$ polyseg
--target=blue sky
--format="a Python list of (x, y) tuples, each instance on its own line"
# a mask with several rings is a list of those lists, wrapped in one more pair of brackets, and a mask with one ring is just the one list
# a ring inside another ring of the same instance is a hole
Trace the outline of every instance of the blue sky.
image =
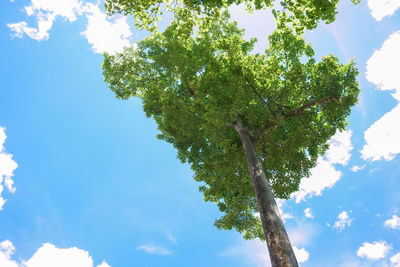
[[(104, 83), (101, 71), (102, 51), (114, 52), (146, 36), (132, 26), (132, 18), (117, 17), (106, 18), (101, 3), (77, 0), (1, 0), (0, 5), (0, 51), (2, 62), (0, 69), (0, 251), (0, 267), (24, 267), (73, 266), (83, 267), (156, 266), (269, 266), (266, 245), (257, 240), (244, 241), (237, 232), (218, 231), (212, 224), (221, 215), (215, 204), (204, 202), (188, 165), (181, 164), (176, 158), (176, 152), (169, 144), (156, 139), (157, 130), (153, 121), (145, 117), (138, 100), (118, 101)], [(306, 39), (312, 43), (318, 57), (331, 53), (346, 63), (354, 56), (360, 71), (359, 79), (361, 91), (359, 103), (353, 109), (346, 132), (335, 134), (331, 142), (331, 148), (312, 172), (311, 177), (302, 181), (300, 189), (289, 201), (278, 201), (289, 235), (302, 266), (400, 266), (400, 111), (400, 4), (398, 0), (365, 0), (356, 7), (346, 0), (341, 0), (336, 22), (329, 25), (320, 24), (317, 29), (306, 34)], [(232, 15), (246, 31), (246, 37), (259, 37), (255, 51), (262, 51), (266, 45), (266, 37), (274, 28), (273, 20), (268, 11), (247, 15), (241, 7), (231, 8)]]

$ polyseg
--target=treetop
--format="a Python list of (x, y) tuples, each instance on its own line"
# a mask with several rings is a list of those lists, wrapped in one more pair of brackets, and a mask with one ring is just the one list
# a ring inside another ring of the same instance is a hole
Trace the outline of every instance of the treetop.
[(327, 142), (337, 131), (345, 128), (350, 109), (356, 102), (359, 90), (356, 78), (358, 72), (353, 61), (343, 65), (335, 56), (329, 55), (316, 61), (313, 50), (298, 33), (288, 27), (281, 27), (269, 36), (269, 45), (263, 54), (251, 54), (255, 40), (244, 40), (244, 31), (238, 28), (236, 22), (230, 22), (228, 13), (224, 13), (221, 17), (200, 28), (194, 35), (187, 28), (184, 21), (173, 20), (170, 26), (162, 33), (157, 33), (137, 43), (137, 48), (128, 48), (122, 53), (114, 55), (105, 54), (103, 68), (105, 80), (118, 98), (125, 99), (135, 96), (141, 98), (145, 114), (156, 121), (160, 133), (157, 137), (171, 143), (178, 151), (178, 158), (183, 162), (188, 162), (193, 170), (195, 179), (203, 184), (200, 188), (206, 200), (216, 202), (224, 215), (216, 223), (217, 227), (225, 229), (235, 228), (247, 238), (263, 237), (258, 218), (254, 216), (257, 208), (239, 136), (230, 126), (240, 116), (257, 144), (257, 148), (266, 176), (276, 197), (287, 198), (298, 189), (301, 178), (309, 175), (309, 170), (316, 165), (317, 158), (328, 148)]
[[(276, 19), (292, 22), (299, 31), (305, 29), (314, 29), (319, 21), (330, 23), (334, 21), (337, 11), (337, 7), (339, 0), (260, 0), (105, 0), (105, 7), (109, 14), (120, 13), (126, 15), (134, 15), (136, 27), (142, 29), (153, 31), (157, 31), (157, 23), (161, 18), (163, 12), (167, 11), (173, 13), (176, 19), (186, 21), (195, 24), (201, 19), (208, 17), (213, 18), (220, 15), (222, 10), (230, 6), (242, 4), (246, 5), (248, 11), (250, 11), (268, 8), (272, 8)], [(350, 0), (355, 4), (359, 3), (362, 0)]]

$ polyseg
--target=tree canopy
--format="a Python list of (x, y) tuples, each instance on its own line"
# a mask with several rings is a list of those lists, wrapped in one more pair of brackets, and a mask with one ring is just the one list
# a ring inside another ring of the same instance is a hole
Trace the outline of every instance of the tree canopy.
[[(338, 0), (245, 0), (106, 0), (105, 5), (106, 9), (110, 14), (119, 13), (126, 15), (134, 15), (137, 28), (143, 28), (154, 31), (157, 27), (157, 21), (160, 20), (163, 9), (173, 13), (177, 19), (188, 21), (194, 23), (201, 17), (209, 16), (212, 17), (219, 16), (221, 10), (233, 5), (245, 4), (249, 11), (261, 9), (268, 7), (273, 8), (274, 15), (282, 20), (292, 21), (295, 25), (301, 29), (305, 28), (312, 29), (317, 26), (318, 21), (324, 21), (328, 23), (334, 22), (337, 11)], [(355, 4), (359, 3), (362, 0), (350, 0)]]
[[(223, 215), (215, 224), (220, 229), (236, 229), (247, 239), (258, 237), (264, 239), (260, 221), (256, 214), (258, 209), (240, 138), (230, 125), (240, 117), (252, 134), (267, 180), (277, 198), (287, 198), (298, 189), (301, 178), (309, 175), (309, 170), (316, 165), (317, 158), (328, 148), (327, 142), (337, 131), (345, 128), (350, 109), (356, 102), (359, 90), (356, 78), (358, 72), (353, 61), (347, 64), (341, 64), (336, 57), (329, 55), (316, 60), (312, 49), (297, 32), (283, 24), (270, 35), (268, 49), (262, 54), (251, 54), (255, 39), (248, 41), (243, 38), (245, 32), (238, 28), (236, 22), (229, 22), (229, 14), (225, 13), (217, 19), (202, 24), (194, 35), (183, 21), (173, 20), (164, 33), (156, 33), (117, 55), (104, 54), (103, 71), (105, 80), (118, 98), (140, 97), (145, 113), (156, 121), (160, 133), (158, 137), (172, 144), (178, 150), (178, 158), (183, 162), (188, 162), (193, 170), (195, 180), (201, 183), (200, 189), (207, 201), (216, 202)], [(317, 3), (322, 1), (305, 1)]]

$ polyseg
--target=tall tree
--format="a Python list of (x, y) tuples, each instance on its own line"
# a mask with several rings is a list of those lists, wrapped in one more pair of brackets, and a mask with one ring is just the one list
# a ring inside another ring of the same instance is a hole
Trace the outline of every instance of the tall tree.
[(225, 12), (219, 19), (202, 23), (195, 35), (184, 21), (173, 20), (170, 26), (162, 33), (157, 33), (137, 43), (137, 47), (128, 48), (122, 53), (114, 55), (105, 54), (103, 69), (105, 79), (118, 98), (140, 97), (145, 113), (156, 121), (160, 133), (157, 137), (171, 143), (177, 149), (179, 160), (190, 163), (196, 181), (202, 182), (201, 190), (206, 201), (215, 201), (224, 215), (214, 223), (220, 229), (236, 229), (247, 239), (258, 237), (267, 241), (272, 266), (298, 266), (275, 202), (274, 197), (287, 198), (298, 189), (301, 178), (309, 175), (309, 170), (316, 165), (317, 158), (328, 148), (327, 142), (337, 130), (344, 130), (351, 106), (356, 103), (359, 91), (356, 79), (358, 72), (353, 62), (341, 64), (336, 57), (329, 55), (317, 62), (313, 57), (313, 50), (296, 32), (282, 24), (269, 38), (269, 46), (264, 54), (250, 54), (256, 40), (247, 41), (243, 39), (244, 31), (239, 29), (235, 22), (229, 22), (229, 15)]
[[(245, 4), (249, 11), (254, 10), (263, 9), (267, 7), (273, 8), (273, 12), (276, 18), (278, 17), (282, 20), (295, 22), (298, 31), (305, 28), (312, 29), (317, 26), (318, 21), (324, 21), (328, 23), (334, 22), (339, 0), (105, 0), (105, 5), (106, 9), (110, 14), (119, 13), (127, 15), (134, 15), (137, 28), (144, 28), (153, 31), (157, 29), (157, 21), (160, 20), (163, 9), (173, 13), (178, 20), (183, 20), (193, 23), (200, 19), (208, 16), (212, 18), (220, 14), (220, 10), (233, 5)], [(362, 0), (350, 0), (355, 4), (359, 3)]]

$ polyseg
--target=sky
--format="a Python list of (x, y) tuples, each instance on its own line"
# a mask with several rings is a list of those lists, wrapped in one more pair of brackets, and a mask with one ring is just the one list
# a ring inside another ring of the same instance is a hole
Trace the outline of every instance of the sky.
[[(214, 203), (204, 202), (189, 166), (180, 163), (172, 146), (156, 138), (157, 128), (152, 120), (145, 117), (140, 101), (133, 99), (126, 101), (116, 99), (103, 80), (101, 66), (103, 52), (115, 53), (143, 38), (147, 33), (134, 29), (132, 18), (105, 15), (102, 2), (78, 0), (0, 0), (0, 78), (2, 82), (0, 86), (0, 267), (59, 267), (192, 266), (270, 266), (266, 245), (258, 240), (244, 241), (236, 231), (219, 231), (212, 225), (221, 215)], [(321, 23), (316, 30), (307, 32), (305, 38), (313, 45), (317, 58), (330, 53), (336, 55), (344, 64), (354, 57), (360, 72), (358, 79), (361, 90), (359, 102), (352, 110), (346, 131), (337, 133), (330, 141), (330, 149), (319, 160), (310, 177), (302, 180), (298, 191), (288, 200), (277, 201), (300, 266), (400, 266), (400, 108), (400, 0), (365, 0), (355, 7), (349, 0), (341, 0), (336, 21), (328, 25)], [(232, 16), (246, 31), (246, 37), (258, 37), (255, 52), (262, 52), (267, 45), (266, 38), (274, 29), (273, 18), (268, 10), (247, 14), (242, 7), (230, 8)]]

